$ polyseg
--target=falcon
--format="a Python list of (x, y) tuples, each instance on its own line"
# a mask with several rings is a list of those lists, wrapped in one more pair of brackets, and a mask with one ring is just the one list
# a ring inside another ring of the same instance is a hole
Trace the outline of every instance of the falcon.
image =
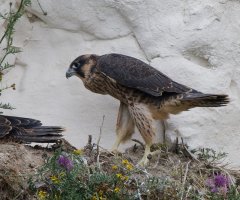
[(228, 95), (220, 94), (206, 94), (176, 82), (171, 79), (159, 71), (147, 64), (135, 58), (129, 56), (118, 54), (106, 54), (101, 56), (92, 54), (78, 56), (70, 65), (66, 73), (66, 77), (68, 78), (74, 75), (80, 78), (87, 89), (95, 93), (106, 95), (110, 95), (120, 101), (120, 104), (116, 128), (117, 137), (112, 149), (115, 152), (121, 143), (131, 138), (136, 126), (145, 142), (145, 151), (143, 157), (138, 164), (145, 166), (148, 162), (148, 155), (155, 153), (150, 151), (151, 144), (153, 144), (159, 129), (159, 121), (168, 119), (170, 114), (177, 114), (195, 107), (217, 107), (224, 106), (229, 102)]
[(24, 143), (29, 143), (33, 142), (42, 143), (54, 143), (58, 141), (62, 136), (60, 133), (65, 130), (61, 127), (57, 126), (42, 126), (42, 125), (41, 121), (35, 119), (27, 118), (12, 116), (0, 115), (0, 142), (10, 141), (14, 141)]

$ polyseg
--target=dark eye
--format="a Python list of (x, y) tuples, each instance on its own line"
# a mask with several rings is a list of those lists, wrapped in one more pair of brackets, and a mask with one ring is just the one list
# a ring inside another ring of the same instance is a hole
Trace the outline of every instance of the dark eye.
[(72, 65), (73, 70), (74, 69), (77, 69), (78, 68), (76, 64)]
[(73, 69), (76, 69), (80, 67), (81, 65), (81, 63), (74, 63), (72, 66)]

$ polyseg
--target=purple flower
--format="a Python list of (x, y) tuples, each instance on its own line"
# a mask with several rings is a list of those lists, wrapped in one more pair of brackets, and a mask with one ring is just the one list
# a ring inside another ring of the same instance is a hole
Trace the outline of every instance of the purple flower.
[(219, 174), (219, 175), (214, 176), (214, 182), (216, 187), (222, 187), (229, 186), (229, 181), (228, 177), (227, 177), (224, 175)]
[(211, 192), (215, 193), (219, 193), (223, 195), (227, 195), (226, 194), (228, 191), (228, 189), (230, 185), (229, 178), (227, 176), (220, 174), (216, 175), (213, 176), (215, 177), (207, 179), (206, 184), (211, 190)]
[(68, 171), (72, 170), (73, 166), (73, 164), (72, 160), (65, 156), (61, 155), (60, 155), (57, 161), (59, 165), (63, 167)]

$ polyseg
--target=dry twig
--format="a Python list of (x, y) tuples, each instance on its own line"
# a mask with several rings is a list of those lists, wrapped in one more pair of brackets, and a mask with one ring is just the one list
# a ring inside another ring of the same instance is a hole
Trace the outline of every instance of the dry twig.
[(186, 167), (183, 181), (181, 195), (181, 200), (183, 199), (185, 185), (187, 177), (187, 174), (189, 169), (189, 165), (191, 161), (188, 161), (186, 165)]

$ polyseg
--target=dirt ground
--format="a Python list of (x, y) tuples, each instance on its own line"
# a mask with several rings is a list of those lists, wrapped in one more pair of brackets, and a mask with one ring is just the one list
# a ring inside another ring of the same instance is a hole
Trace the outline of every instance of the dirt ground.
[[(51, 156), (56, 148), (60, 146), (67, 152), (74, 150), (75, 148), (65, 141), (60, 144), (56, 144), (50, 147), (32, 146), (11, 142), (4, 142), (0, 143), (0, 200), (11, 200), (15, 199), (24, 200), (35, 200), (38, 198), (32, 194), (28, 187), (29, 177), (37, 172), (37, 168), (43, 164), (46, 157)], [(240, 174), (235, 171), (227, 170), (224, 167), (214, 166), (204, 161), (200, 161), (196, 158), (185, 148), (177, 149), (177, 152), (170, 152), (163, 150), (159, 156), (150, 159), (150, 164), (145, 171), (145, 169), (141, 169), (143, 173), (138, 173), (134, 174), (135, 177), (140, 179), (147, 176), (164, 177), (169, 177), (181, 185), (187, 172), (187, 180), (191, 182), (192, 185), (200, 190), (204, 191), (205, 187), (204, 182), (209, 176), (209, 169), (214, 169), (216, 171), (223, 171), (233, 177), (232, 182), (240, 182)], [(118, 158), (123, 159), (127, 159), (135, 165), (142, 157), (144, 150), (142, 145), (138, 143), (132, 147), (126, 150), (125, 154), (118, 154), (120, 155), (113, 154), (101, 148), (97, 148), (89, 142), (85, 147), (84, 154), (89, 166), (96, 165), (96, 162), (100, 163), (103, 170), (107, 172)]]
[[(1, 141), (0, 144), (0, 200), (5, 200), (22, 199), (27, 200), (38, 199), (33, 195), (32, 195), (28, 188), (29, 187), (28, 183), (30, 176), (35, 174), (37, 172), (37, 168), (43, 165), (45, 159), (53, 154), (54, 150), (59, 147), (60, 144), (55, 144), (51, 146), (44, 147), (36, 145), (34, 146), (26, 145), (18, 143), (6, 141)], [(63, 140), (63, 145), (67, 151), (74, 149), (67, 141)]]
[(44, 161), (44, 157), (51, 154), (51, 150), (39, 148), (34, 148), (30, 146), (25, 145), (16, 143), (10, 143), (3, 144), (5, 143), (0, 143), (0, 200), (24, 199), (36, 199), (28, 193), (28, 180), (30, 176), (36, 173), (37, 167), (41, 166)]

